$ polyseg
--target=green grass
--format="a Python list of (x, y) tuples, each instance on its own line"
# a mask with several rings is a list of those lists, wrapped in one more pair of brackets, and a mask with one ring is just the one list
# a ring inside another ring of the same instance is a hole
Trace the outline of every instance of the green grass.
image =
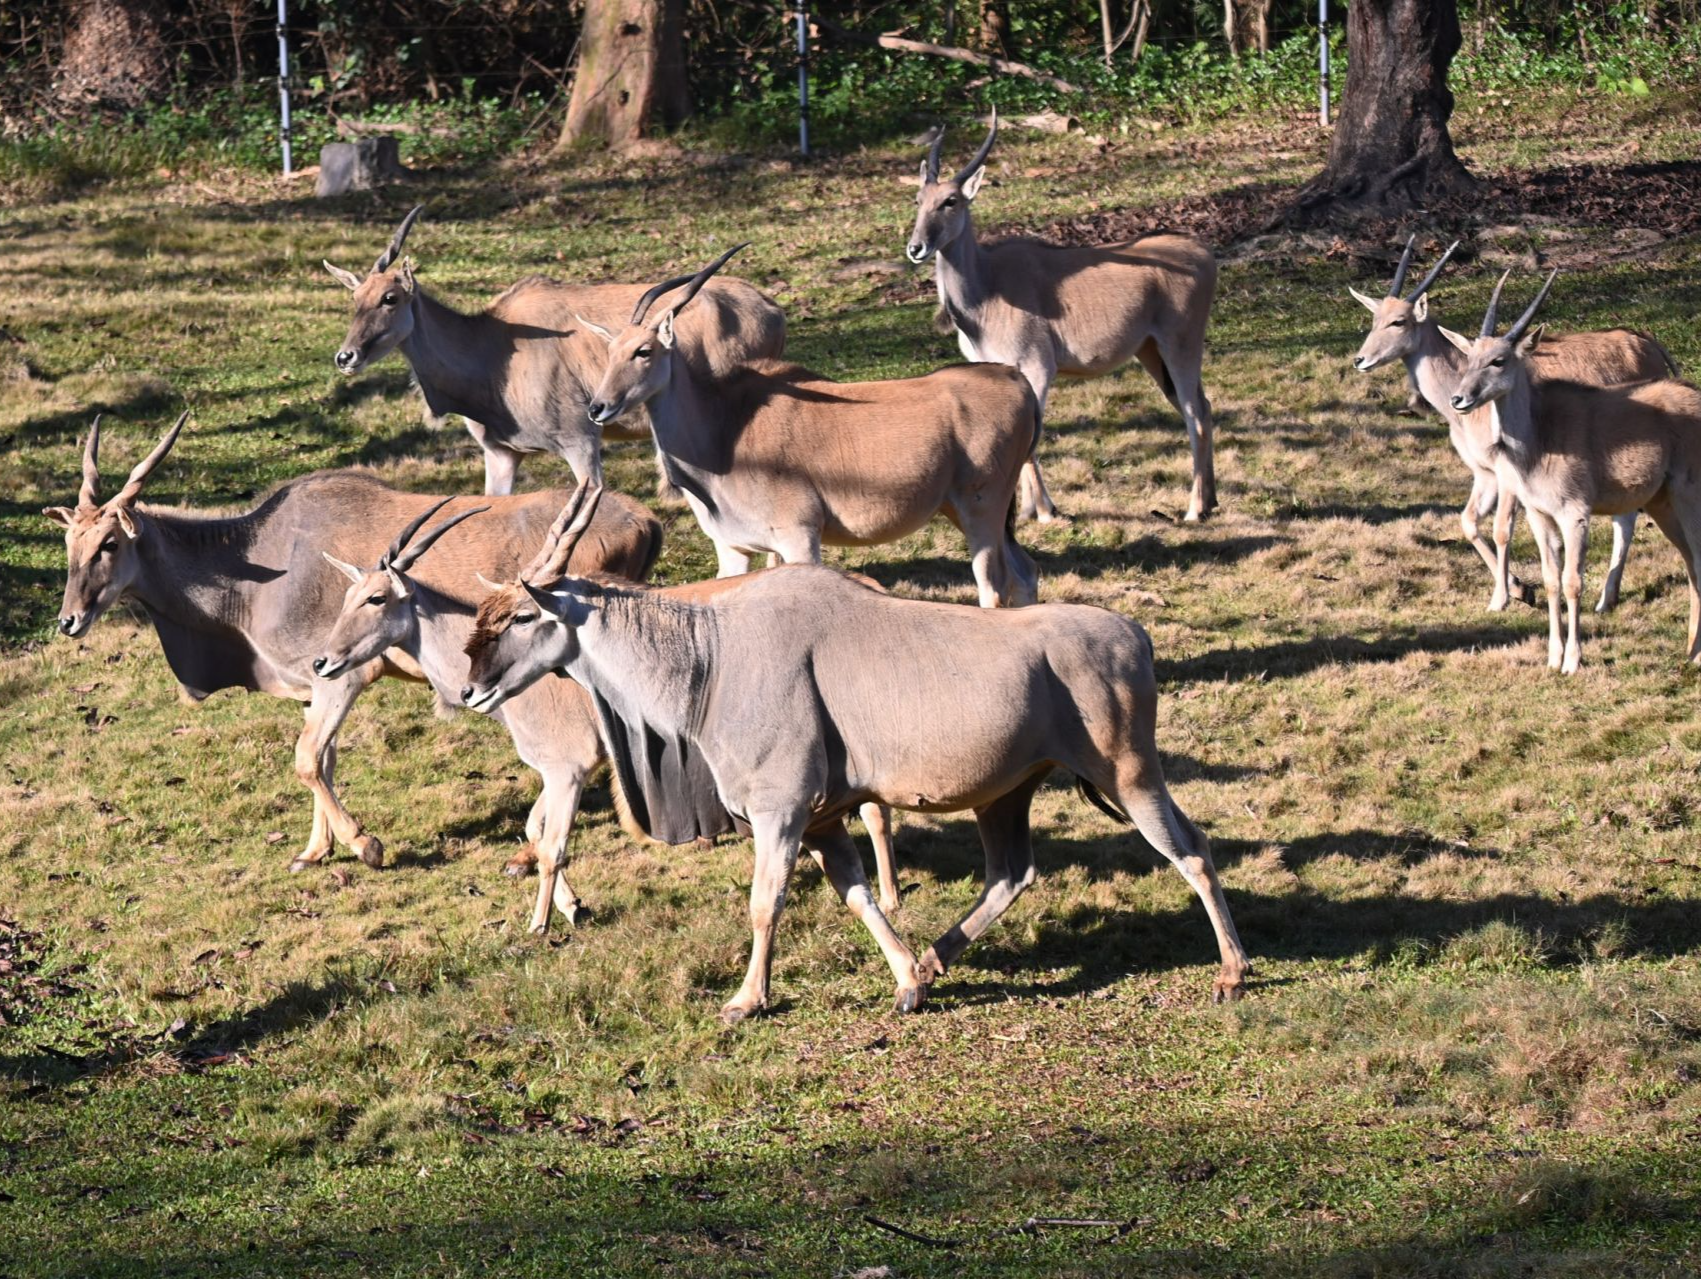
[[(392, 852), (393, 866), (286, 873), (310, 808), (288, 765), (300, 711), (260, 695), (181, 705), (151, 633), (120, 614), (79, 643), (49, 640), (64, 552), (37, 508), (75, 494), (80, 432), (106, 409), (106, 472), (118, 477), (185, 405), (194, 423), (149, 488), (155, 501), (232, 505), (305, 468), (365, 463), (416, 489), (476, 490), (479, 458), (464, 432), (427, 430), (399, 362), (344, 382), (329, 364), (346, 326), (346, 296), (317, 262), (368, 263), (415, 198), (433, 199), (410, 247), (429, 288), (470, 307), (530, 269), (589, 279), (657, 277), (751, 237), (740, 266), (787, 307), (796, 357), (840, 377), (907, 374), (955, 357), (931, 325), (931, 280), (897, 264), (914, 203), (910, 151), (867, 151), (806, 168), (763, 157), (512, 164), (329, 207), (275, 183), (147, 180), (0, 212), (0, 421), (0, 627), (0, 914), (43, 938), (1, 984), (0, 1081), (0, 1272), (19, 1275), (763, 1274), (1289, 1276), (1687, 1275), (1701, 1266), (1695, 1141), (1701, 1119), (1697, 676), (1682, 663), (1686, 610), (1677, 556), (1644, 526), (1618, 613), (1586, 622), (1585, 670), (1569, 681), (1548, 674), (1541, 613), (1486, 614), (1486, 576), (1457, 530), (1462, 472), (1437, 421), (1396, 416), (1401, 378), (1351, 372), (1363, 316), (1345, 286), (1375, 287), (1325, 241), (1260, 242), (1225, 261), (1205, 375), (1219, 423), (1222, 517), (1199, 529), (1175, 525), (1188, 479), (1181, 426), (1142, 376), (1060, 387), (1043, 456), (1069, 527), (1023, 530), (1051, 597), (1123, 609), (1152, 630), (1163, 688), (1159, 739), (1177, 800), (1210, 833), (1259, 981), (1242, 1005), (1210, 1007), (1210, 928), (1180, 878), (1057, 783), (1036, 800), (1041, 879), (910, 1019), (893, 1018), (880, 957), (811, 868), (801, 871), (779, 936), (775, 1015), (726, 1033), (715, 1018), (746, 957), (748, 848), (635, 848), (595, 787), (574, 840), (573, 881), (597, 917), (545, 943), (524, 934), (531, 889), (499, 877), (535, 791), (496, 725), (468, 716), (440, 723), (416, 687), (369, 693), (343, 734), (341, 793)], [(1032, 222), (1309, 173), (1321, 143), (1299, 122), (1134, 134), (1104, 154), (1078, 138), (1010, 137), (981, 219)], [(1560, 282), (1549, 317), (1559, 327), (1649, 326), (1693, 368), (1696, 244), (1679, 241)], [(1560, 101), (1546, 129), (1513, 128), (1464, 102), (1460, 143), (1481, 168), (1692, 149), (1682, 114), (1606, 117)], [(970, 820), (906, 818), (898, 830), (905, 938), (930, 940), (974, 899), (980, 859)], [(905, 591), (971, 599), (959, 538), (939, 528), (894, 547), (834, 557)], [(1452, 274), (1434, 304), (1461, 328), (1484, 302), (1493, 273), (1480, 264)], [(671, 515), (663, 579), (703, 576), (713, 560), (690, 521)], [(614, 448), (613, 481), (647, 496), (653, 471), (640, 448)], [(1030, 1218), (1104, 1218), (1119, 1228), (1019, 1227)], [(958, 1246), (933, 1248), (870, 1225), (870, 1216)], [(560, 463), (532, 461), (526, 484), (562, 479)]]

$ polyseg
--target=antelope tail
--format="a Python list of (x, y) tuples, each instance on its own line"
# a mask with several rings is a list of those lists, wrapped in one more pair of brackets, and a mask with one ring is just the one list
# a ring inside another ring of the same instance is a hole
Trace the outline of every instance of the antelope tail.
[(1077, 789), (1082, 797), (1114, 820), (1127, 825), (1134, 825), (1132, 818), (1111, 802), (1091, 783), (1078, 775), (1075, 780)]

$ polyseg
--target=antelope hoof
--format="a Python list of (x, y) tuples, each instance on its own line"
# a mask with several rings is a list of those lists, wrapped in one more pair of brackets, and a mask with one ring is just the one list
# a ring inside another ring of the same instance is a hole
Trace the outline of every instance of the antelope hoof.
[(511, 857), (503, 866), (502, 875), (512, 878), (521, 878), (530, 874), (536, 866), (538, 859), (534, 844), (527, 843), (522, 849)]
[(1563, 675), (1574, 675), (1580, 667), (1580, 649), (1567, 649), (1559, 669)]
[(740, 997), (728, 1002), (721, 1008), (719, 1016), (722, 1023), (728, 1027), (736, 1026), (762, 1010), (764, 1006), (762, 1001)]
[(311, 867), (318, 866), (326, 860), (330, 849), (304, 851), (296, 856), (290, 863), (288, 869), (291, 874), (297, 874)]
[(1489, 612), (1496, 613), (1504, 611), (1508, 608), (1511, 596), (1497, 592), (1492, 597), (1487, 607)]
[(1213, 984), (1212, 999), (1213, 1004), (1238, 1001), (1245, 996), (1244, 972), (1223, 972), (1218, 975)]
[(926, 988), (922, 986), (901, 988), (898, 991), (894, 1007), (894, 1011), (899, 1014), (907, 1014), (919, 1011), (926, 998)]
[(581, 902), (575, 902), (568, 906), (558, 906), (557, 908), (570, 926), (576, 928), (591, 921), (594, 917), (594, 913)]
[(1618, 602), (1618, 595), (1616, 591), (1603, 593), (1594, 609), (1597, 614), (1603, 614), (1615, 608)]
[(381, 868), (384, 864), (384, 852), (382, 843), (377, 837), (369, 835), (361, 835), (354, 840), (353, 847), (362, 863), (373, 869)]

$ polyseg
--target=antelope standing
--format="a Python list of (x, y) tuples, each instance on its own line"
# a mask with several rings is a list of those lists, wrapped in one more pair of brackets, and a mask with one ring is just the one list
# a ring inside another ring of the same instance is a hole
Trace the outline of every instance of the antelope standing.
[[(1218, 999), (1239, 995), (1250, 965), (1234, 929), (1205, 838), (1167, 793), (1155, 745), (1156, 690), (1150, 641), (1138, 624), (1103, 609), (1062, 603), (995, 611), (881, 595), (826, 567), (797, 564), (738, 579), (708, 602), (692, 603), (604, 582), (567, 577), (548, 590), (526, 580), (504, 586), (480, 605), (465, 704), (488, 713), (549, 672), (564, 670), (598, 699), (627, 729), (627, 740), (669, 743), (679, 754), (670, 803), (691, 810), (719, 804), (753, 830), (757, 855), (750, 899), (755, 944), (745, 982), (721, 1012), (732, 1023), (767, 1006), (773, 934), (800, 844), (816, 856), (837, 893), (875, 937), (896, 979), (898, 1011), (912, 1011), (960, 953), (1002, 914), (1035, 877), (1028, 815), (1032, 796), (1055, 766), (1073, 772), (1085, 797), (1120, 820), (1128, 820), (1175, 865), (1200, 898), (1216, 933), (1222, 963), (1212, 990)], [(922, 812), (974, 810), (986, 857), (986, 883), (976, 905), (917, 961), (877, 908), (839, 817), (869, 799)], [(596, 495), (580, 486), (562, 538), (569, 542), (590, 518)]]
[[(242, 515), (214, 516), (137, 503), (144, 484), (178, 438), (186, 413), (105, 503), (98, 496), (99, 421), (90, 430), (84, 451), (82, 487), (76, 508), (49, 507), (43, 513), (66, 530), (67, 577), (58, 624), (61, 635), (80, 638), (121, 598), (140, 604), (152, 623), (172, 672), (188, 698), (197, 702), (226, 687), (260, 691), (308, 703), (294, 758), (296, 774), (313, 795), (313, 818), (306, 844), (290, 865), (296, 871), (325, 859), (339, 839), (372, 867), (383, 864), (383, 844), (343, 807), (334, 789), (337, 732), (361, 692), (381, 675), (420, 680), (426, 675), (404, 651), (386, 648), (336, 681), (315, 680), (311, 662), (343, 602), (335, 577), (318, 558), (322, 548), (351, 561), (374, 562), (386, 549), (380, 530), (400, 526), (433, 506), (437, 498), (392, 490), (367, 471), (319, 472), (284, 483)], [(617, 495), (599, 506), (597, 521), (577, 551), (581, 571), (608, 571), (635, 579), (645, 576), (660, 550), (661, 526), (639, 503)], [(564, 495), (547, 491), (493, 501), (491, 514), (457, 540), (477, 545), (470, 558), (487, 568), (496, 562), (515, 567), (546, 530)], [(544, 805), (542, 797), (526, 821), (529, 846), (507, 868), (517, 874), (530, 865), (543, 832)], [(426, 584), (451, 594), (472, 584), (469, 568), (457, 582), (431, 571)], [(457, 497), (445, 508), (453, 514), (474, 503)], [(442, 563), (459, 571), (462, 558)]]
[(721, 577), (748, 572), (751, 556), (764, 551), (789, 563), (820, 562), (822, 544), (868, 546), (897, 540), (943, 514), (965, 534), (982, 606), (1032, 603), (1037, 597), (1037, 570), (1012, 533), (1017, 480), (1037, 441), (1039, 422), (1035, 399), (1015, 369), (985, 364), (952, 367), (915, 379), (840, 384), (794, 365), (762, 360), (720, 377), (695, 367), (679, 356), (674, 318), (742, 244), (699, 271), (669, 305), (655, 305), (673, 282), (655, 287), (640, 298), (628, 325), (617, 334), (586, 321), (609, 345), (607, 369), (589, 405), (590, 421), (601, 425), (646, 405), (666, 478), (684, 493), (699, 523), (716, 548)]
[[(573, 319), (577, 312), (616, 325), (643, 289), (623, 284), (567, 285), (536, 275), (517, 282), (479, 314), (463, 314), (428, 294), (416, 280), (411, 259), (397, 259), (422, 205), (406, 217), (365, 278), (326, 262), (327, 271), (354, 294), (354, 317), (334, 364), (350, 376), (398, 347), (407, 360), (433, 417), (460, 414), (484, 453), (487, 495), (511, 494), (521, 456), (530, 453), (555, 453), (566, 459), (576, 478), (602, 484), (601, 429), (586, 418), (588, 393), (602, 375), (607, 351)], [(786, 339), (784, 315), (770, 299), (744, 280), (717, 281), (679, 335), (684, 358), (711, 374), (725, 374), (749, 359), (780, 356)], [(609, 432), (614, 438), (641, 439), (649, 435), (641, 414), (626, 429)]]
[[(1529, 326), (1558, 273), (1552, 272), (1530, 305), (1503, 337), (1494, 336), (1498, 307), (1507, 272), (1494, 289), (1479, 336), (1473, 340), (1443, 328), (1444, 337), (1467, 356), (1451, 406), (1466, 418), (1484, 448), (1493, 450), (1500, 484), (1511, 487), (1527, 511), (1540, 553), (1549, 607), (1549, 666), (1573, 674), (1580, 664), (1579, 607), (1590, 514), (1620, 515), (1644, 509), (1683, 556), (1690, 583), (1689, 660), (1701, 660), (1701, 390), (1673, 378), (1605, 388), (1531, 377), (1531, 365), (1542, 332)], [(1569, 610), (1568, 627), (1561, 639), (1560, 590)]]
[[(1525, 603), (1535, 604), (1534, 588), (1510, 573), (1510, 546), (1517, 500), (1497, 483), (1493, 451), (1483, 452), (1452, 403), (1466, 360), (1444, 336), (1429, 307), (1428, 292), (1458, 245), (1454, 241), (1415, 288), (1401, 296), (1415, 247), (1415, 235), (1408, 240), (1386, 297), (1376, 301), (1349, 287), (1351, 295), (1373, 313), (1372, 327), (1353, 362), (1363, 372), (1402, 359), (1411, 384), (1448, 423), (1450, 441), (1472, 474), (1472, 490), (1460, 518), (1462, 531), (1489, 567), (1494, 585), (1489, 610), (1502, 611), (1514, 594)], [(1591, 385), (1613, 385), (1677, 375), (1665, 348), (1649, 336), (1620, 328), (1599, 332), (1549, 337), (1532, 353), (1531, 378), (1570, 381)], [(1633, 512), (1613, 518), (1614, 547), (1596, 612), (1605, 612), (1616, 604), (1637, 516)], [(1493, 549), (1479, 531), (1479, 520), (1495, 511)]]
[[(1212, 413), (1200, 379), (1205, 335), (1218, 269), (1211, 251), (1191, 238), (1156, 233), (1125, 244), (1063, 248), (1023, 237), (983, 246), (977, 241), (970, 209), (986, 177), (985, 164), (997, 135), (996, 111), (989, 134), (970, 163), (947, 180), (939, 177), (943, 129), (922, 166), (918, 213), (906, 254), (917, 265), (937, 256), (936, 283), (940, 302), (955, 326), (965, 359), (1012, 364), (1029, 381), (1043, 414), (1051, 385), (1058, 376), (1087, 377), (1109, 373), (1137, 358), (1184, 420), (1191, 447), (1193, 472), (1186, 521), (1203, 520), (1216, 506)], [(1024, 471), (1021, 514), (1047, 520), (1056, 514), (1035, 460)]]
[[(396, 649), (412, 659), (441, 698), (455, 703), (469, 671), (464, 649), (472, 633), (476, 608), (464, 590), (478, 575), (481, 540), (471, 536), (447, 543), (436, 554), (438, 576), (463, 587), (458, 593), (435, 589), (414, 577), (413, 566), (450, 528), (490, 507), (471, 507), (445, 520), (414, 542), (409, 541), (430, 516), (453, 499), (445, 499), (415, 516), (369, 571), (324, 552), (324, 559), (352, 582), (312, 668), (321, 681), (336, 681)], [(540, 679), (494, 712), (511, 734), (519, 757), (543, 777), (543, 791), (538, 803), (539, 831), (531, 837), (540, 877), (531, 926), (532, 933), (547, 933), (552, 904), (575, 924), (581, 902), (564, 876), (570, 837), (585, 784), (605, 757), (600, 743), (596, 709), (585, 690), (569, 679)], [(888, 812), (870, 803), (862, 812), (875, 848), (883, 908), (894, 909), (898, 900)], [(541, 550), (519, 573), (521, 580), (557, 580), (575, 566), (583, 574), (586, 557), (560, 541), (562, 527), (553, 527)], [(710, 597), (722, 582), (674, 588), (675, 597)], [(719, 832), (713, 827), (664, 832), (682, 837)], [(632, 814), (629, 805), (622, 805), (623, 820)], [(641, 826), (633, 834), (649, 835)]]

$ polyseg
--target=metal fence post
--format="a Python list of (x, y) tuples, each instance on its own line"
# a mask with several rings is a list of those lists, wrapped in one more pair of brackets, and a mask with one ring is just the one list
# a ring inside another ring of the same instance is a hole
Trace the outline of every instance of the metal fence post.
[(277, 0), (277, 34), (279, 58), (278, 80), (280, 100), (280, 133), (284, 178), (292, 176), (290, 98), (288, 85), (289, 67), (289, 49), (287, 37), (287, 0)]
[(796, 11), (796, 41), (798, 58), (799, 126), (800, 149), (803, 156), (808, 157), (810, 153), (808, 127), (808, 48), (807, 25), (807, 0), (797, 0)]

